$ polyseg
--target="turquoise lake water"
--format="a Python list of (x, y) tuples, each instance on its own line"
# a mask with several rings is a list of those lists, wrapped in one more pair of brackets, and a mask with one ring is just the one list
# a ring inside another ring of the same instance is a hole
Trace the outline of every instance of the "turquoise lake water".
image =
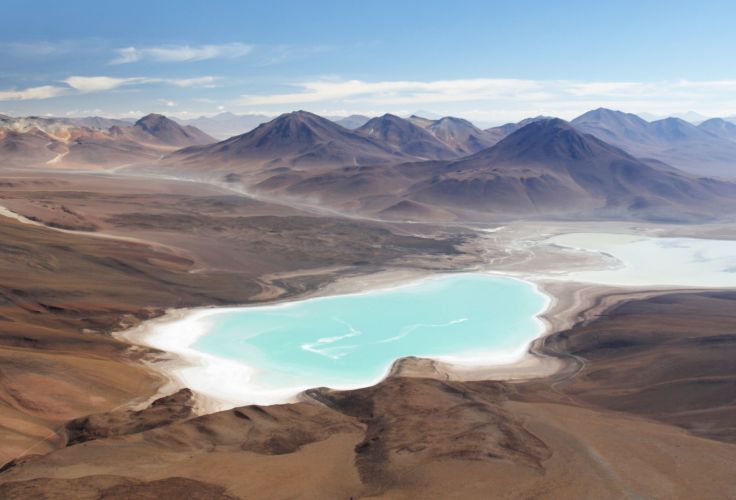
[(547, 305), (547, 298), (530, 283), (512, 279), (481, 274), (456, 274), (425, 280), (409, 285), (366, 293), (316, 298), (270, 306), (248, 307), (219, 313), (206, 318), (208, 332), (191, 346), (195, 350), (242, 363), (255, 370), (253, 384), (262, 389), (278, 390), (291, 387), (355, 387), (372, 383), (383, 377), (396, 359), (408, 356), (419, 356), (492, 363), (505, 356), (520, 355), (528, 343), (540, 334), (543, 326), (537, 317)]

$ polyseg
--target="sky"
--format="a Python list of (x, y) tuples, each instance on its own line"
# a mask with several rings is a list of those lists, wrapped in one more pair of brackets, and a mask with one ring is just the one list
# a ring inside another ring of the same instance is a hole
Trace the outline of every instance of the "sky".
[(2, 0), (2, 29), (0, 33), (0, 114), (27, 115), (137, 117), (152, 111), (185, 118), (224, 112), (274, 114), (303, 108), (323, 115), (428, 113), (460, 116), (483, 123), (500, 123), (543, 114), (570, 119), (587, 110), (603, 106), (653, 117), (694, 112), (707, 116), (736, 116), (736, 1), (621, 0), (608, 2), (510, 0), (337, 1), (162, 1)]

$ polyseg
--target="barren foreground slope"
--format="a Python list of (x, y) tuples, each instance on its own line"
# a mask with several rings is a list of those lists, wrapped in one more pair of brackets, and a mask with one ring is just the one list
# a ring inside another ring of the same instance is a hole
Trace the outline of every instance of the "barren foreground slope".
[[(732, 383), (733, 368), (722, 361), (736, 355), (736, 294), (668, 294), (614, 307), (606, 315), (549, 339), (546, 348), (555, 353), (562, 348), (576, 353), (585, 364), (573, 377), (515, 384), (496, 382), (450, 382), (424, 378), (393, 377), (374, 387), (349, 392), (312, 391), (304, 403), (266, 407), (250, 406), (187, 420), (171, 412), (171, 424), (156, 419), (156, 408), (135, 415), (119, 412), (114, 418), (102, 416), (69, 426), (68, 435), (79, 441), (80, 431), (88, 441), (7, 467), (0, 490), (7, 499), (45, 494), (67, 499), (70, 491), (82, 498), (97, 498), (112, 491), (164, 495), (185, 483), (193, 493), (217, 498), (256, 497), (266, 490), (272, 498), (301, 497), (306, 498), (384, 496), (395, 498), (414, 498), (428, 495), (467, 498), (619, 498), (623, 497), (726, 498), (736, 493), (731, 467), (736, 458), (735, 431), (725, 414), (733, 412), (733, 391), (700, 391), (709, 382)], [(632, 337), (638, 338), (634, 354), (623, 364), (614, 346), (629, 342)], [(141, 432), (130, 431), (119, 423), (148, 418), (152, 429)], [(668, 374), (663, 369), (672, 358), (687, 360)], [(711, 324), (693, 313), (693, 306), (714, 315)], [(713, 348), (713, 339), (696, 333), (712, 326), (719, 348)], [(685, 408), (672, 407), (672, 400), (689, 409), (695, 418), (680, 419)], [(633, 370), (639, 374), (635, 390), (629, 377)], [(175, 408), (181, 403), (163, 401), (157, 406)], [(123, 436), (105, 438), (102, 428)], [(653, 323), (665, 314), (673, 323)], [(679, 397), (673, 398), (669, 388), (677, 384)], [(683, 427), (711, 438), (707, 439), (687, 432)]]
[(470, 230), (458, 227), (405, 226), (340, 218), (260, 201), (191, 183), (85, 176), (45, 178), (18, 174), (0, 185), (3, 202), (22, 214), (58, 226), (56, 230), (0, 217), (0, 439), (2, 447), (0, 498), (246, 498), (267, 496), (277, 498), (371, 497), (550, 498), (727, 498), (736, 495), (732, 471), (736, 458), (735, 427), (736, 292), (662, 292), (648, 298), (607, 297), (613, 305), (602, 310), (597, 303), (581, 316), (578, 325), (540, 341), (539, 351), (560, 359), (566, 368), (553, 377), (524, 382), (448, 381), (421, 361), (410, 377), (402, 370), (376, 386), (354, 391), (312, 390), (301, 403), (263, 407), (251, 406), (196, 417), (192, 394), (186, 389), (151, 402), (164, 380), (136, 360), (154, 355), (113, 340), (110, 333), (176, 306), (241, 303), (312, 293), (337, 278), (389, 269), (438, 270), (459, 269), (506, 255), (489, 247), (479, 256)]

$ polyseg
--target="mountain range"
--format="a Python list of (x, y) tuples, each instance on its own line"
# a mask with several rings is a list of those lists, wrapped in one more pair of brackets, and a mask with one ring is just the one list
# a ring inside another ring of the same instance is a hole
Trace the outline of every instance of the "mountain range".
[(407, 120), (427, 130), (437, 139), (453, 150), (456, 155), (463, 156), (477, 152), (493, 145), (507, 134), (501, 134), (491, 129), (487, 130), (482, 130), (466, 120), (450, 116), (437, 119), (429, 119), (413, 115)]
[(586, 113), (572, 120), (571, 124), (582, 132), (589, 133), (638, 157), (655, 159), (696, 175), (718, 176), (736, 178), (736, 142), (722, 134), (729, 134), (725, 126), (720, 134), (713, 131), (713, 122), (709, 120), (698, 126), (681, 119), (672, 117), (649, 122), (633, 114), (601, 108)]
[(238, 169), (238, 174), (258, 172), (262, 168), (315, 167), (396, 163), (411, 158), (392, 147), (370, 137), (342, 127), (327, 119), (305, 111), (283, 114), (247, 133), (210, 145), (194, 146), (177, 151), (163, 159), (166, 166), (176, 168), (206, 164), (215, 169), (224, 166)]
[(63, 167), (110, 167), (155, 160), (166, 153), (186, 146), (214, 142), (216, 140), (195, 127), (180, 125), (162, 115), (150, 114), (133, 123), (96, 117), (79, 119), (65, 119), (34, 117), (0, 119), (0, 160), (4, 166), (45, 165)]
[(336, 123), (346, 128), (351, 129), (356, 129), (362, 126), (372, 118), (364, 115), (355, 114), (344, 117), (327, 117)]
[[(197, 118), (189, 119), (182, 119), (172, 118), (182, 125), (190, 125), (195, 127), (218, 139), (222, 140), (249, 132), (260, 125), (273, 119), (273, 116), (261, 114), (235, 114), (231, 112), (225, 112), (212, 116), (201, 116)], [(371, 117), (356, 114), (348, 116), (327, 116), (327, 118), (344, 127), (350, 129), (355, 129), (365, 124)]]
[(225, 112), (212, 116), (201, 116), (197, 118), (184, 120), (182, 119), (173, 119), (182, 125), (187, 125), (195, 127), (216, 138), (221, 140), (248, 132), (255, 128), (263, 123), (270, 121), (274, 117), (261, 114), (249, 114), (239, 115), (229, 112)]
[(128, 166), (177, 176), (229, 183), (251, 192), (382, 218), (421, 220), (473, 220), (491, 217), (566, 217), (581, 216), (670, 220), (692, 220), (731, 213), (736, 207), (736, 184), (725, 179), (736, 178), (736, 124), (713, 118), (696, 126), (675, 117), (649, 122), (635, 115), (601, 108), (581, 115), (569, 123), (559, 119), (541, 116), (484, 130), (456, 117), (426, 118), (414, 115), (406, 119), (389, 114), (373, 118), (353, 130), (329, 119), (304, 111), (288, 112), (249, 131), (218, 142), (192, 125), (181, 125), (161, 115), (150, 114), (131, 124), (115, 124), (106, 129), (84, 126), (42, 117), (0, 119), (0, 157), (5, 165), (34, 163), (61, 166)]
[[(538, 117), (505, 129), (511, 132), (497, 143), (464, 120), (443, 118), (436, 120), (413, 117), (407, 120), (389, 114), (372, 119), (354, 132), (306, 111), (285, 114), (251, 132), (219, 143), (183, 149), (165, 157), (161, 167), (194, 175), (243, 183), (249, 191), (326, 205), (341, 210), (389, 218), (409, 219), (442, 218), (478, 219), (491, 216), (548, 216), (565, 217), (583, 213), (600, 217), (638, 217), (665, 220), (688, 220), (711, 215), (722, 208), (736, 206), (736, 184), (689, 174), (653, 159), (641, 159), (561, 119)], [(614, 114), (619, 120), (632, 120), (620, 129), (639, 135), (639, 127), (649, 128), (648, 122)], [(652, 127), (661, 137), (676, 133), (656, 124)], [(486, 148), (467, 137), (482, 138), (492, 145)], [(465, 155), (460, 151), (477, 148), (473, 154)]]

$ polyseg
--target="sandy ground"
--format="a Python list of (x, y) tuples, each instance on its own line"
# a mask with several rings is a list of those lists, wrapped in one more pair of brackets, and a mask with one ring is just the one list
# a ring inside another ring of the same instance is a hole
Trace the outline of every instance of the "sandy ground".
[[(274, 498), (374, 497), (411, 498), (432, 496), (471, 498), (728, 498), (736, 495), (732, 466), (736, 458), (733, 422), (733, 344), (735, 297), (714, 291), (680, 291), (673, 300), (661, 290), (625, 289), (540, 280), (534, 282), (557, 299), (543, 316), (553, 334), (537, 340), (525, 360), (514, 366), (465, 370), (415, 358), (398, 362), (391, 376), (376, 386), (355, 391), (310, 390), (299, 403), (265, 407), (251, 406), (191, 418), (189, 402), (153, 402), (167, 382), (144, 364), (166, 356), (130, 347), (108, 335), (165, 313), (209, 304), (228, 305), (338, 293), (407, 281), (438, 272), (491, 269), (521, 278), (601, 265), (600, 259), (537, 245), (541, 239), (568, 232), (604, 232), (734, 238), (733, 228), (717, 224), (694, 227), (615, 223), (517, 222), (502, 229), (390, 224), (378, 228), (358, 220), (343, 224), (309, 216), (291, 207), (274, 207), (183, 183), (141, 184), (130, 179), (117, 185), (86, 174), (72, 188), (66, 173), (55, 178), (19, 176), (0, 188), (0, 205), (69, 231), (90, 230), (142, 240), (120, 241), (55, 231), (3, 217), (0, 226), (5, 246), (2, 272), (0, 429), (7, 457), (22, 457), (0, 471), (0, 496), (7, 498), (96, 498), (125, 494), (161, 498), (181, 490), (200, 498), (248, 498), (268, 492)], [(284, 223), (284, 217), (304, 217), (298, 228)], [(360, 253), (378, 240), (382, 251)], [(85, 442), (69, 441), (74, 435), (88, 436)], [(480, 238), (460, 237), (482, 229)], [(157, 250), (141, 241), (163, 245)], [(466, 253), (451, 254), (452, 245)]]

